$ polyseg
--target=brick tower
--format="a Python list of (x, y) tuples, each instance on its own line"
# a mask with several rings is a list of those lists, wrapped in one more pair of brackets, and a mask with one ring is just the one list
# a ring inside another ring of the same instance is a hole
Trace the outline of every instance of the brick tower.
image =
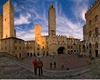
[(56, 34), (56, 11), (53, 5), (51, 3), (48, 14), (48, 19), (49, 23), (48, 21), (49, 27), (49, 36), (55, 36)]
[(16, 37), (14, 27), (14, 9), (11, 3), (10, 4), (10, 0), (8, 0), (3, 6), (3, 38), (14, 37)]

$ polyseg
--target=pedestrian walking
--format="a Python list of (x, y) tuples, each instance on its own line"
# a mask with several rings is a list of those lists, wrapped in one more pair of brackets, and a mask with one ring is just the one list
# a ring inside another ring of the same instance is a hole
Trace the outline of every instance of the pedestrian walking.
[(50, 63), (50, 69), (52, 69), (52, 63)]
[(38, 64), (36, 59), (32, 61), (32, 63), (34, 66), (34, 73), (36, 76), (37, 72)]
[(43, 68), (42, 70), (43, 64), (43, 63), (39, 57), (38, 65), (39, 71), (39, 77), (42, 73), (43, 75)]
[(56, 68), (56, 62), (54, 62), (54, 68)]

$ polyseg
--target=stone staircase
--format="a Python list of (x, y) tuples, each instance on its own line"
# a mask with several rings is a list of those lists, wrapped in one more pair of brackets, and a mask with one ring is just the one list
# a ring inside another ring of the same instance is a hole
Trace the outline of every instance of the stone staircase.
[(43, 79), (48, 77), (41, 76), (39, 77), (40, 76), (35, 76), (34, 73), (33, 68), (23, 63), (22, 60), (21, 60), (10, 55), (6, 53), (0, 53), (0, 79), (36, 79), (43, 78)]

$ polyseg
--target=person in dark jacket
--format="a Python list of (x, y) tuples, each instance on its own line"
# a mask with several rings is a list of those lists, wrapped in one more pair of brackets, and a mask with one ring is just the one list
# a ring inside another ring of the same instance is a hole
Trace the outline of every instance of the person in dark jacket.
[(52, 63), (50, 63), (50, 69), (52, 69)]
[(43, 68), (42, 70), (43, 64), (43, 62), (39, 59), (38, 63), (39, 73), (39, 77), (42, 73), (43, 75)]
[(37, 73), (38, 63), (36, 59), (32, 61), (32, 63), (34, 66), (34, 73), (36, 76)]

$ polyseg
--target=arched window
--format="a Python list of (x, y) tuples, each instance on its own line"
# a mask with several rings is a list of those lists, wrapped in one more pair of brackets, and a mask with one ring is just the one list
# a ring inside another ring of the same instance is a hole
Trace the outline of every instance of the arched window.
[(85, 48), (85, 45), (83, 45), (83, 48)]
[(95, 21), (98, 21), (98, 15), (95, 16)]
[(83, 52), (85, 52), (85, 45), (83, 45)]
[(95, 33), (97, 36), (99, 32), (97, 26), (95, 29)]
[(73, 47), (74, 46), (71, 46), (71, 50)]
[(92, 23), (91, 19), (89, 22), (89, 25), (93, 24)]
[(70, 46), (68, 46), (68, 49), (70, 49)]
[(95, 46), (95, 48), (98, 48), (98, 43), (96, 41)]
[(44, 46), (41, 48), (44, 49)]
[(91, 31), (89, 31), (89, 37), (91, 37)]
[(89, 48), (91, 48), (91, 43), (89, 43)]

